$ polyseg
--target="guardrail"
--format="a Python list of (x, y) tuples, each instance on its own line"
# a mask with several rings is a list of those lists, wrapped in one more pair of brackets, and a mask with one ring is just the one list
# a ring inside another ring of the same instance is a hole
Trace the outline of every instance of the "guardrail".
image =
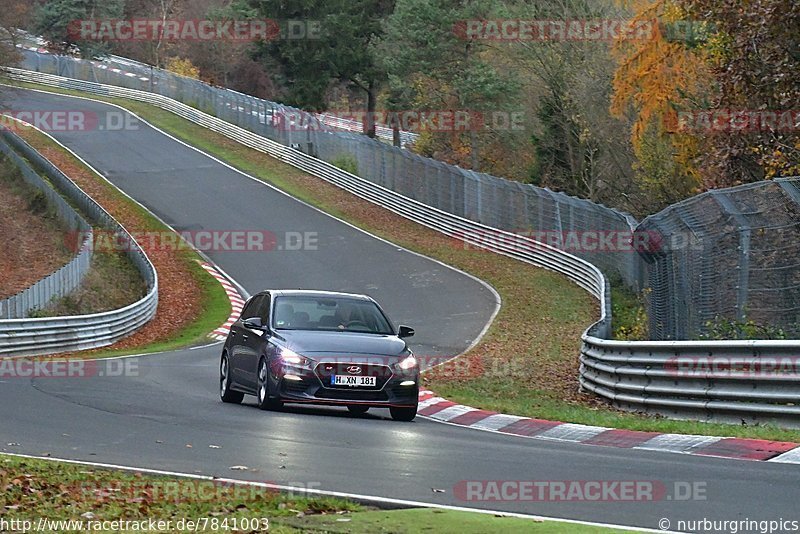
[[(322, 125), (334, 129), (359, 133), (363, 132), (363, 124), (359, 121), (322, 113), (313, 114)], [(109, 55), (102, 59), (105, 63), (118, 65), (124, 67), (136, 69), (142, 81), (148, 81), (150, 73), (148, 73), (152, 66), (141, 62), (114, 55)], [(418, 140), (420, 134), (405, 130), (399, 130), (400, 143), (403, 147)], [(392, 142), (394, 138), (394, 132), (392, 128), (376, 124), (376, 136), (381, 139)], [(240, 96), (245, 99), (249, 99), (253, 97), (231, 89), (227, 89), (231, 94)], [(257, 116), (262, 123), (266, 118), (265, 113), (260, 113), (254, 109), (249, 112)], [(245, 113), (245, 108), (240, 106), (237, 111)], [(41, 47), (28, 47), (36, 52)], [(31, 40), (30, 34), (25, 33), (24, 36)]]
[[(796, 355), (795, 360), (800, 361), (800, 341), (715, 341), (701, 342), (655, 341), (633, 342), (609, 340), (611, 315), (609, 285), (601, 271), (590, 263), (554, 247), (457, 216), (418, 202), (296, 150), (282, 145), (166, 97), (156, 94), (18, 69), (6, 69), (12, 79), (108, 96), (127, 98), (152, 104), (257, 150), (263, 152), (411, 220), (472, 245), (563, 274), (600, 301), (600, 319), (583, 333), (580, 361), (580, 385), (584, 389), (606, 398), (623, 409), (664, 413), (674, 417), (728, 420), (769, 420), (800, 427), (800, 368), (793, 373), (787, 371), (784, 359)], [(733, 371), (722, 374), (715, 364), (740, 365)], [(771, 368), (776, 359), (782, 359), (783, 367), (776, 369)], [(705, 370), (701, 357), (707, 358), (709, 370)]]
[(147, 294), (140, 300), (123, 308), (100, 313), (76, 316), (12, 319), (0, 320), (0, 357), (17, 356), (35, 356), (62, 352), (85, 350), (109, 345), (134, 332), (149, 321), (155, 315), (158, 303), (158, 280), (155, 268), (131, 235), (107, 212), (56, 167), (23, 140), (6, 129), (0, 133), (5, 142), (35, 167), (44, 173), (57, 189), (98, 225), (111, 231), (119, 243), (125, 244), (126, 253), (147, 284)]
[[(101, 59), (104, 65), (100, 68), (111, 68), (115, 72), (122, 72), (127, 76), (135, 77), (144, 82), (150, 81), (153, 71), (153, 66), (141, 62), (114, 55), (108, 55)], [(358, 133), (363, 132), (363, 124), (359, 121), (330, 115), (323, 113), (312, 114), (320, 124), (310, 126), (313, 127), (321, 125), (327, 128)], [(49, 54), (37, 40), (42, 39), (26, 32), (18, 30), (18, 34), (23, 38), (35, 44), (35, 46), (23, 46), (27, 51)], [(399, 138), (402, 148), (419, 140), (419, 134), (405, 130), (399, 130)], [(394, 138), (394, 132), (392, 128), (376, 124), (376, 137), (385, 141), (392, 142)], [(257, 117), (263, 125), (266, 118), (266, 113), (260, 113), (255, 110), (250, 110), (251, 114)], [(232, 95), (237, 95), (250, 100), (252, 96), (229, 89), (225, 89)], [(236, 113), (246, 112), (245, 107), (237, 106)], [(225, 106), (229, 108), (234, 105), (226, 102)], [(123, 68), (115, 70), (115, 65)], [(130, 69), (135, 72), (128, 71), (124, 69)]]
[(49, 208), (53, 209), (58, 217), (67, 228), (84, 239), (78, 244), (78, 253), (67, 263), (60, 268), (19, 293), (0, 301), (0, 318), (11, 319), (28, 317), (31, 311), (46, 306), (52, 299), (63, 297), (78, 287), (88, 272), (92, 256), (93, 228), (38, 174), (32, 169), (24, 159), (20, 156), (0, 136), (0, 150), (20, 172), (22, 179), (46, 197)]
[[(324, 113), (320, 113), (315, 115), (323, 125), (333, 128), (358, 133), (363, 132), (363, 124), (357, 121), (329, 115)], [(399, 139), (402, 147), (415, 142), (419, 139), (419, 134), (400, 129), (399, 134)], [(380, 125), (376, 125), (376, 137), (393, 142), (394, 134), (392, 128)]]
[(610, 400), (619, 407), (630, 410), (652, 412), (674, 417), (737, 423), (772, 422), (785, 426), (800, 427), (800, 342), (759, 340), (737, 341), (717, 341), (627, 342), (601, 339), (587, 334), (582, 340), (580, 386)]
[[(294, 125), (298, 130), (311, 129), (325, 130), (325, 129), (346, 131), (356, 133), (363, 133), (363, 124), (357, 121), (323, 113), (309, 114), (304, 112), (302, 118), (298, 112), (297, 117), (293, 117), (293, 113), (272, 110), (261, 112), (257, 110), (249, 110), (242, 106), (226, 102), (225, 107), (234, 108), (237, 113), (249, 113), (257, 118), (261, 124), (276, 120), (291, 121), (296, 119), (300, 122)], [(400, 147), (405, 147), (409, 144), (416, 142), (419, 138), (419, 134), (400, 129), (399, 134)], [(394, 135), (392, 128), (376, 124), (375, 129), (376, 137), (393, 143)], [(249, 98), (249, 96), (229, 89), (229, 92)], [(308, 117), (315, 117), (315, 121), (310, 121)]]

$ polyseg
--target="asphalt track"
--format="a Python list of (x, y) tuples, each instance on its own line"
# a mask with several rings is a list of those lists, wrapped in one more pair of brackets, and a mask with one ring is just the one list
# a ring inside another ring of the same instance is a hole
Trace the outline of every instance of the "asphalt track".
[[(662, 517), (677, 520), (797, 519), (798, 466), (541, 441), (466, 429), (421, 419), (408, 423), (393, 423), (381, 409), (357, 419), (338, 409), (291, 407), (283, 412), (259, 412), (248, 399), (243, 406), (223, 405), (217, 395), (219, 345), (130, 360), (136, 372), (79, 379), (7, 378), (0, 380), (0, 448), (10, 452), (259, 481), (357, 494), (654, 528)], [(212, 252), (208, 255), (251, 293), (266, 287), (310, 287), (366, 292), (378, 298), (396, 320), (417, 327), (416, 352), (452, 356), (470, 345), (494, 312), (495, 296), (474, 279), (375, 239), (250, 179), (142, 124), (137, 130), (51, 133), (126, 192), (177, 229), (266, 229), (280, 236), (285, 232), (318, 232), (318, 250), (255, 252)], [(466, 480), (613, 481), (651, 481), (666, 488), (667, 496), (653, 501), (617, 502), (460, 501), (453, 487)], [(3, 102), (14, 110), (87, 110), (103, 115), (112, 107), (84, 100), (15, 89)], [(696, 484), (705, 491), (697, 499), (679, 500), (674, 484)], [(248, 471), (231, 471), (230, 466), (248, 466)]]

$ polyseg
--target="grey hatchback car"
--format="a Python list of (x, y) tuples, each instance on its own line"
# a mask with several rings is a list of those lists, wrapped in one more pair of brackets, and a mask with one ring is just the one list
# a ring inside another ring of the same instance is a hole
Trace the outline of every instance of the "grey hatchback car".
[(220, 395), (223, 402), (241, 403), (245, 394), (255, 395), (260, 409), (278, 409), (285, 403), (299, 403), (346, 406), (352, 414), (364, 414), (372, 407), (389, 408), (392, 418), (403, 421), (413, 421), (417, 412), (419, 389), (419, 365), (404, 339), (414, 335), (414, 330), (406, 326), (395, 327), (378, 304), (367, 295), (309, 290), (267, 290), (256, 294), (247, 301), (239, 318), (231, 327), (222, 352), (220, 364)]

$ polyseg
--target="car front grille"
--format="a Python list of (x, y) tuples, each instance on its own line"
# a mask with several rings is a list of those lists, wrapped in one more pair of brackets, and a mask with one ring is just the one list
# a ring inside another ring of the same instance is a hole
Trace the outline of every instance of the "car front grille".
[[(352, 391), (376, 391), (382, 389), (387, 381), (391, 378), (393, 374), (390, 368), (386, 365), (347, 363), (320, 363), (315, 369), (315, 373), (325, 388), (328, 389)], [(331, 375), (351, 375), (372, 376), (376, 377), (376, 385), (373, 387), (354, 388), (349, 386), (337, 386), (331, 385)], [(349, 371), (354, 367), (358, 367), (359, 371), (353, 373)]]

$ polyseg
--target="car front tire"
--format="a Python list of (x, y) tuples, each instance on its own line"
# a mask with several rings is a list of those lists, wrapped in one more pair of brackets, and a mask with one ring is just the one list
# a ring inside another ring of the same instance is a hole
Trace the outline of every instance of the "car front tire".
[(258, 368), (257, 391), (257, 401), (258, 407), (262, 410), (278, 410), (284, 405), (280, 400), (270, 397), (269, 384), (269, 367), (267, 363), (267, 360), (262, 358), (259, 363)]
[(223, 353), (220, 365), (220, 397), (223, 403), (241, 403), (245, 394), (231, 390), (230, 364), (227, 353)]
[(417, 413), (417, 407), (416, 405), (412, 407), (390, 407), (390, 413), (392, 418), (397, 421), (401, 421), (410, 422), (416, 417)]

